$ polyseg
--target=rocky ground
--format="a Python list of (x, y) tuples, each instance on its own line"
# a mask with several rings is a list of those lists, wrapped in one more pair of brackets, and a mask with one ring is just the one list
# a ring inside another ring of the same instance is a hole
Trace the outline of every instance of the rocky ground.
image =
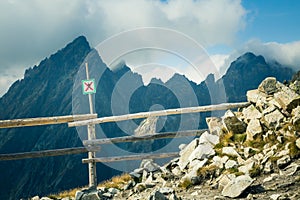
[(180, 156), (161, 167), (151, 160), (143, 160), (139, 169), (134, 170), (131, 174), (132, 179), (123, 183), (116, 188), (101, 187), (93, 191), (78, 191), (75, 197), (68, 199), (85, 200), (101, 199), (164, 200), (220, 199), (270, 199), (274, 200), (291, 199), (300, 199), (300, 98), (299, 91), (300, 85), (297, 81), (287, 86), (279, 82), (274, 78), (266, 78), (256, 90), (248, 91), (247, 96), (250, 105), (235, 112), (228, 110), (222, 118), (215, 117), (207, 118), (209, 130), (188, 144), (180, 145)]

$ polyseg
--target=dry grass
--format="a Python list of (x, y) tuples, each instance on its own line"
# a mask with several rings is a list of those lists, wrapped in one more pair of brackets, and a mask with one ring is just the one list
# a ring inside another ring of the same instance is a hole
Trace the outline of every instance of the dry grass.
[(261, 170), (259, 165), (255, 165), (249, 172), (249, 175), (252, 177), (256, 177), (260, 175), (262, 171), (263, 170)]
[(179, 186), (180, 187), (184, 188), (185, 189), (189, 188), (192, 184), (192, 182), (190, 180), (186, 179), (180, 183)]
[(205, 166), (201, 168), (197, 171), (197, 175), (203, 178), (203, 179), (207, 179), (212, 178), (215, 176), (216, 172), (218, 169), (218, 167), (214, 165), (207, 165), (209, 166)]
[(263, 148), (266, 143), (262, 138), (259, 137), (253, 140), (244, 142), (244, 145), (247, 147), (251, 147), (259, 150), (263, 150)]
[(98, 187), (114, 188), (121, 189), (122, 189), (123, 186), (132, 179), (130, 175), (128, 174), (121, 174), (123, 175), (116, 176), (109, 180), (103, 182), (98, 185)]
[(84, 186), (86, 187), (80, 187), (64, 191), (61, 192), (56, 194), (51, 194), (47, 196), (50, 198), (55, 199), (59, 199), (67, 197), (75, 197), (76, 191), (79, 191), (85, 189), (83, 188), (88, 188), (88, 186)]
[[(131, 178), (129, 174), (121, 174), (123, 175), (116, 176), (109, 180), (103, 182), (98, 185), (98, 187), (114, 188), (121, 189)], [(59, 199), (67, 197), (75, 197), (76, 191), (79, 191), (88, 188), (88, 186), (84, 186), (86, 187), (80, 187), (64, 191), (61, 192), (56, 194), (52, 194), (47, 197), (54, 199)]]
[(300, 149), (296, 146), (296, 142), (297, 138), (295, 135), (294, 137), (285, 138), (287, 139), (285, 144), (289, 143), (288, 149), (290, 150), (290, 154), (291, 158), (296, 159), (300, 157)]

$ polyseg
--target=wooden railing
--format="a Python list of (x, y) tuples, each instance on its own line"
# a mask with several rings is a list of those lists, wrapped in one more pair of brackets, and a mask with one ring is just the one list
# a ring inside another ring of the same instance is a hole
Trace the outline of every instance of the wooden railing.
[[(39, 151), (8, 154), (0, 154), (0, 160), (12, 160), (52, 156), (56, 156), (72, 154), (79, 154), (88, 152), (89, 155), (87, 159), (83, 159), (82, 162), (89, 164), (89, 177), (90, 187), (95, 187), (97, 182), (96, 173), (96, 162), (111, 162), (129, 160), (135, 160), (151, 158), (164, 158), (178, 156), (178, 152), (151, 154), (152, 153), (144, 154), (136, 154), (128, 156), (105, 157), (99, 158), (95, 158), (95, 152), (100, 150), (100, 145), (105, 144), (116, 143), (133, 142), (166, 138), (174, 138), (190, 136), (200, 136), (205, 130), (189, 130), (191, 131), (170, 132), (150, 134), (139, 136), (130, 136), (113, 138), (97, 139), (94, 137), (88, 137), (88, 140), (84, 140), (83, 143), (85, 147), (79, 147), (59, 149)], [(180, 114), (195, 113), (220, 110), (224, 110), (244, 107), (250, 104), (247, 101), (242, 103), (228, 103), (216, 105), (203, 106), (183, 108), (163, 110), (159, 111), (145, 112), (116, 116), (97, 118), (97, 114), (74, 115), (55, 117), (33, 118), (25, 119), (3, 120), (0, 121), (0, 128), (8, 128), (30, 126), (34, 126), (67, 123), (69, 127), (83, 126), (87, 126), (89, 132), (95, 135), (95, 124), (128, 120), (133, 119), (145, 118), (153, 116), (163, 116)]]

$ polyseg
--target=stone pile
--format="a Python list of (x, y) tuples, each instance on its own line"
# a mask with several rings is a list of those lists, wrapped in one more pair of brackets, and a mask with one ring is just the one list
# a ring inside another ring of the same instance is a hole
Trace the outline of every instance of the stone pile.
[[(280, 188), (281, 183), (279, 180), (276, 187), (267, 186), (269, 182), (276, 179), (287, 180), (287, 176), (291, 177), (296, 174), (298, 179), (294, 180), (299, 182), (299, 172), (300, 166), (298, 160), (300, 153), (300, 141), (299, 136), (300, 132), (300, 95), (290, 88), (270, 77), (264, 80), (256, 90), (247, 91), (247, 98), (250, 104), (246, 107), (236, 112), (228, 110), (222, 118), (212, 117), (206, 120), (210, 131), (203, 133), (200, 137), (195, 139), (189, 144), (180, 146), (180, 157), (173, 160), (154, 172), (149, 170), (139, 169), (132, 174), (136, 181), (140, 180), (140, 183), (133, 187), (131, 193), (125, 193), (132, 196), (132, 199), (139, 198), (141, 192), (147, 189), (150, 191), (155, 191), (154, 187), (159, 183), (163, 186), (168, 185), (170, 193), (175, 195), (179, 188), (187, 188), (209, 183), (211, 189), (216, 189), (222, 196), (215, 196), (216, 199), (229, 198), (236, 198), (248, 192), (248, 198), (259, 194), (249, 192), (254, 184), (263, 191)], [(257, 178), (262, 175), (268, 177), (260, 184), (255, 183)], [(152, 196), (147, 199), (171, 199), (168, 195), (157, 198)], [(300, 198), (300, 194), (290, 194), (290, 196), (296, 195), (295, 199)], [(274, 199), (280, 199), (278, 195), (274, 194)], [(192, 198), (197, 200), (197, 195)]]
[(112, 188), (98, 188), (94, 197), (88, 197), (88, 193), (78, 192), (75, 200), (100, 199), (143, 199), (156, 200), (199, 199), (228, 199), (235, 198), (258, 199), (300, 199), (300, 137), (300, 96), (292, 83), (291, 88), (279, 82), (271, 77), (264, 80), (257, 89), (246, 92), (249, 105), (237, 111), (228, 110), (222, 118), (212, 117), (206, 119), (209, 130), (188, 144), (179, 145), (180, 150), (179, 157), (172, 160), (163, 166), (159, 166), (152, 160), (143, 160), (140, 167), (131, 173), (132, 179), (122, 188), (112, 191)]

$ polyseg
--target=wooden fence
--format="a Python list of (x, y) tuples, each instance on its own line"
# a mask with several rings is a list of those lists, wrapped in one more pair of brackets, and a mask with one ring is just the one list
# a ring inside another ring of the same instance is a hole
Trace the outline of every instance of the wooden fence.
[(96, 162), (109, 162), (129, 160), (135, 160), (151, 158), (164, 158), (178, 156), (178, 152), (154, 154), (149, 153), (147, 154), (138, 154), (127, 156), (108, 157), (98, 158), (95, 157), (95, 152), (101, 150), (99, 145), (104, 144), (143, 141), (145, 140), (167, 138), (174, 138), (190, 136), (200, 136), (205, 130), (195, 130), (176, 132), (170, 132), (150, 134), (139, 136), (131, 136), (111, 138), (101, 139), (96, 139), (95, 136), (95, 124), (128, 120), (133, 119), (145, 118), (153, 116), (163, 116), (181, 114), (205, 112), (209, 111), (222, 110), (245, 107), (250, 104), (247, 101), (242, 103), (228, 103), (216, 105), (203, 106), (183, 108), (163, 110), (159, 111), (145, 112), (116, 116), (97, 118), (97, 114), (74, 115), (55, 117), (35, 118), (25, 119), (3, 120), (0, 121), (0, 128), (8, 128), (30, 126), (34, 126), (67, 123), (69, 127), (82, 126), (87, 126), (90, 134), (94, 135), (93, 137), (88, 137), (88, 140), (84, 140), (83, 143), (85, 147), (80, 147), (60, 149), (39, 151), (8, 154), (0, 154), (0, 160), (12, 160), (53, 156), (84, 153), (88, 152), (88, 158), (81, 161), (89, 164), (89, 183), (90, 187), (96, 187), (97, 183), (96, 168)]

